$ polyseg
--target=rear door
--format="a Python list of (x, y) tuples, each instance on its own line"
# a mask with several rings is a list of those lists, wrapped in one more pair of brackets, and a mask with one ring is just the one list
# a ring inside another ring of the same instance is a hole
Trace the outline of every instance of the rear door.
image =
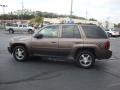
[(23, 25), (21, 24), (19, 25), (18, 26), (18, 30), (21, 32), (23, 29)]
[(14, 31), (18, 31), (18, 29), (19, 25), (17, 24), (13, 24), (13, 26), (12, 26)]
[(65, 56), (70, 55), (71, 51), (72, 53), (73, 48), (75, 48), (78, 44), (79, 46), (83, 44), (83, 41), (81, 37), (81, 33), (79, 32), (81, 32), (78, 27), (77, 25), (62, 25), (61, 30), (62, 28), (61, 33), (61, 38), (59, 38), (59, 55)]

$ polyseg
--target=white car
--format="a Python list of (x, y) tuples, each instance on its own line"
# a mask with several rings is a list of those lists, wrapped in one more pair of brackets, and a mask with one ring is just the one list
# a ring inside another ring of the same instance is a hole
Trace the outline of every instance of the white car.
[(6, 26), (6, 31), (10, 31), (8, 32), (12, 34), (15, 32), (24, 32), (33, 33), (34, 31), (34, 27), (29, 26), (24, 24), (13, 24), (10, 26)]
[(106, 29), (105, 31), (108, 35), (110, 37), (115, 36), (119, 36), (120, 34), (120, 32), (118, 30), (110, 29)]

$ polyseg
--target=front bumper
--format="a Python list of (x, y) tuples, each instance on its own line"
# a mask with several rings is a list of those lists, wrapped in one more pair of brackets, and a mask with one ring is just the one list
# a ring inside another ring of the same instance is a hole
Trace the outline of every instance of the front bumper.
[(8, 47), (8, 51), (11, 55), (12, 53), (12, 51), (11, 47)]

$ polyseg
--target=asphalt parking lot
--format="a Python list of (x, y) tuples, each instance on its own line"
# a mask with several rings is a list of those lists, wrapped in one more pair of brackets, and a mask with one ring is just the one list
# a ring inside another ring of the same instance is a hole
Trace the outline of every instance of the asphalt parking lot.
[(0, 90), (79, 90), (120, 90), (120, 38), (110, 38), (111, 44), (111, 50), (113, 51), (113, 55), (110, 60), (97, 61), (95, 66), (93, 68), (89, 69), (84, 69), (77, 67), (74, 63), (70, 62), (59, 61), (51, 60), (42, 60), (39, 58), (33, 58), (30, 60), (26, 62), (21, 62), (21, 63), (14, 60), (12, 56), (8, 53), (7, 48), (9, 40), (11, 37), (25, 35), (29, 35), (31, 34), (22, 33), (8, 34), (8, 32), (2, 31), (0, 31)]

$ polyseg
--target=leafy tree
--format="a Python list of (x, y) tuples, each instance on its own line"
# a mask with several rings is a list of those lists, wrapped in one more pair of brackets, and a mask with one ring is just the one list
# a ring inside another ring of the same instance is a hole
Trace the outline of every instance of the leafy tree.
[(91, 21), (98, 21), (96, 19), (92, 18), (88, 19)]
[(43, 23), (43, 17), (37, 16), (36, 17), (31, 19), (30, 22), (30, 24), (35, 25), (37, 25), (38, 27), (38, 25)]
[[(67, 17), (69, 17), (69, 15), (59, 15), (54, 13), (48, 12), (35, 11), (27, 10), (29, 9), (25, 9), (23, 10), (19, 10), (12, 12), (7, 13), (9, 14), (4, 15), (0, 15), (0, 19), (2, 20), (3, 19), (7, 20), (16, 19), (21, 19), (28, 20), (33, 18), (37, 16), (48, 18), (53, 18), (64, 17), (62, 18)], [(72, 15), (71, 19), (72, 18), (85, 20), (85, 18), (84, 17), (80, 17), (78, 16)]]
[(118, 23), (117, 27), (120, 28), (120, 23)]

